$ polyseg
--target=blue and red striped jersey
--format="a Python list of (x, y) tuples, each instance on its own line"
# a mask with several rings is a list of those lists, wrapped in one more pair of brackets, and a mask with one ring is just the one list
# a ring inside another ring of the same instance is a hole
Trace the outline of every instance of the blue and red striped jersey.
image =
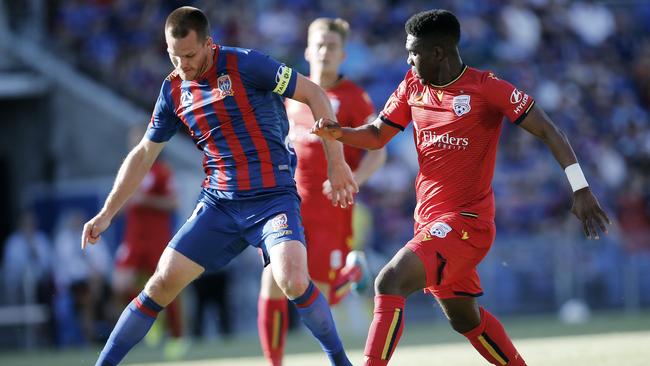
[(152, 142), (164, 142), (169, 140), (181, 126), (185, 126), (198, 148), (204, 154), (203, 165), (206, 176), (202, 187), (231, 192), (258, 190), (286, 186), (295, 186), (293, 175), (296, 163), (296, 157), (287, 140), (289, 125), (282, 97), (292, 97), (296, 87), (297, 73), (287, 66), (257, 51), (233, 47), (215, 46), (213, 66), (196, 80), (183, 81), (174, 70), (164, 81), (146, 134)]

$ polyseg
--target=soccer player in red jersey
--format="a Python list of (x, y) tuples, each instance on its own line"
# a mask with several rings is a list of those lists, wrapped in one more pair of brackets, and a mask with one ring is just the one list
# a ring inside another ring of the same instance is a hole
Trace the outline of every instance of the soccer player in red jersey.
[(459, 55), (460, 26), (456, 16), (445, 10), (432, 10), (415, 14), (406, 22), (408, 61), (411, 69), (387, 102), (378, 119), (371, 124), (356, 128), (343, 128), (333, 121), (319, 120), (312, 129), (314, 133), (326, 139), (337, 139), (345, 144), (368, 149), (380, 148), (412, 121), (420, 168), (416, 181), (417, 201), (413, 239), (406, 244), (381, 271), (375, 282), (376, 293), (374, 314), (365, 349), (366, 366), (387, 365), (399, 341), (403, 328), (404, 299), (415, 291), (422, 289), (436, 298), (455, 331), (463, 334), (487, 361), (495, 365), (525, 365), (525, 361), (515, 348), (500, 322), (476, 302), (482, 291), (476, 267), (488, 251), (495, 237), (494, 211), (494, 197), (491, 184), (499, 135), (504, 116), (544, 142), (565, 171), (574, 193), (572, 211), (579, 219), (588, 238), (599, 238), (597, 228), (606, 233), (609, 220), (591, 191), (566, 136), (533, 101), (532, 97), (491, 73), (466, 66)]
[[(357, 264), (355, 259), (363, 261), (363, 253), (350, 250), (352, 242), (352, 207), (344, 208), (333, 206), (327, 196), (331, 189), (327, 174), (327, 160), (319, 138), (309, 132), (315, 120), (307, 105), (289, 99), (285, 102), (290, 125), (289, 137), (298, 157), (295, 179), (301, 200), (301, 210), (307, 245), (307, 253), (309, 274), (316, 285), (327, 298), (330, 305), (336, 305), (348, 294), (352, 286), (361, 285), (363, 265)], [(349, 32), (349, 25), (344, 19), (318, 18), (311, 23), (308, 30), (308, 44), (304, 55), (310, 66), (310, 79), (325, 89), (340, 124), (347, 127), (358, 127), (374, 119), (375, 113), (373, 104), (365, 91), (339, 72), (345, 57), (344, 45)], [(264, 354), (270, 365), (281, 366), (288, 323), (288, 312), (286, 298), (273, 279), (271, 271), (267, 266), (263, 273), (258, 308), (258, 329)], [(360, 186), (382, 165), (386, 157), (385, 149), (370, 151), (364, 155), (361, 149), (345, 147), (345, 158), (354, 174), (355, 181)]]
[[(116, 252), (115, 267), (113, 274), (113, 291), (121, 307), (128, 303), (137, 295), (145, 280), (151, 276), (155, 271), (157, 263), (173, 234), (172, 214), (177, 207), (177, 202), (172, 168), (163, 160), (159, 158), (154, 163), (135, 193), (128, 202), (125, 212), (125, 230), (124, 239)], [(180, 311), (180, 300), (178, 297), (166, 307), (165, 316), (165, 324), (168, 328), (173, 341), (165, 346), (165, 354), (170, 358), (176, 358), (175, 350), (182, 352), (184, 345), (181, 341), (183, 333), (182, 317)], [(135, 125), (128, 133), (130, 148), (137, 146), (146, 130), (144, 126)]]

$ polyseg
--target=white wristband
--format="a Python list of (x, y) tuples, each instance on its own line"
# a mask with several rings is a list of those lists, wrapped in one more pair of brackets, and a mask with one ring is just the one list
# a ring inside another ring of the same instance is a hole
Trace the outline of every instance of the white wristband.
[(575, 192), (581, 189), (589, 186), (587, 181), (578, 163), (575, 163), (571, 165), (566, 167), (565, 170), (568, 180), (572, 188), (573, 192)]

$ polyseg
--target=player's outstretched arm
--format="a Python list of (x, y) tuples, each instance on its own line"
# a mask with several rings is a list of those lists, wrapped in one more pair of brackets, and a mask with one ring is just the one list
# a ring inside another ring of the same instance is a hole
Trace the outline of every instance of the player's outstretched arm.
[[(354, 194), (358, 192), (358, 186), (354, 179), (352, 172), (345, 160), (342, 144), (336, 141), (332, 141), (322, 140), (328, 163), (328, 177), (332, 187), (332, 194), (331, 196), (332, 204), (340, 206), (344, 208), (353, 203), (354, 198)], [(292, 98), (293, 99), (306, 104), (310, 107), (315, 120), (326, 118), (330, 120), (335, 120), (335, 116), (328, 98), (322, 88), (302, 75), (298, 75), (296, 89)]]
[(565, 171), (574, 192), (571, 212), (582, 222), (585, 235), (589, 238), (600, 239), (596, 226), (604, 233), (607, 233), (607, 225), (612, 223), (591, 191), (579, 165), (575, 154), (566, 136), (550, 119), (542, 109), (535, 105), (520, 125), (523, 128), (543, 141), (549, 148), (558, 162)]
[(112, 189), (107, 198), (101, 211), (84, 225), (81, 240), (81, 248), (84, 249), (88, 242), (94, 244), (99, 240), (101, 233), (108, 228), (114, 216), (135, 191), (144, 177), (163, 148), (164, 143), (155, 143), (144, 137), (137, 146), (130, 151), (120, 168), (117, 175)]
[(335, 121), (328, 119), (318, 119), (310, 132), (315, 134), (325, 140), (337, 140), (347, 145), (369, 150), (375, 150), (383, 148), (399, 131), (398, 129), (385, 123), (379, 117), (372, 123), (355, 128), (343, 128)]
[(359, 163), (359, 165), (353, 173), (356, 181), (359, 186), (363, 185), (374, 173), (383, 166), (387, 158), (387, 153), (385, 148), (382, 148), (374, 150), (368, 151), (363, 157)]

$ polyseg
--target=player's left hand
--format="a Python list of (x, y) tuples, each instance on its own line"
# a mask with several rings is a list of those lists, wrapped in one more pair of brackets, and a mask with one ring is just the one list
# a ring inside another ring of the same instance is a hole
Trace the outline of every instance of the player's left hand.
[[(354, 203), (354, 196), (359, 190), (358, 185), (354, 178), (351, 170), (347, 163), (343, 162), (338, 163), (328, 163), (328, 173), (329, 179), (325, 182), (323, 188), (323, 193), (326, 194), (334, 206), (338, 206), (345, 208)], [(325, 184), (329, 181), (330, 189), (326, 190)]]
[(597, 226), (603, 233), (608, 234), (607, 225), (611, 225), (611, 221), (601, 207), (598, 201), (591, 191), (589, 187), (587, 187), (574, 192), (571, 212), (582, 222), (584, 232), (587, 238), (599, 240), (599, 235), (596, 228)]
[(337, 122), (326, 118), (322, 118), (316, 121), (310, 132), (324, 139), (333, 140), (338, 140), (342, 135), (341, 125)]

